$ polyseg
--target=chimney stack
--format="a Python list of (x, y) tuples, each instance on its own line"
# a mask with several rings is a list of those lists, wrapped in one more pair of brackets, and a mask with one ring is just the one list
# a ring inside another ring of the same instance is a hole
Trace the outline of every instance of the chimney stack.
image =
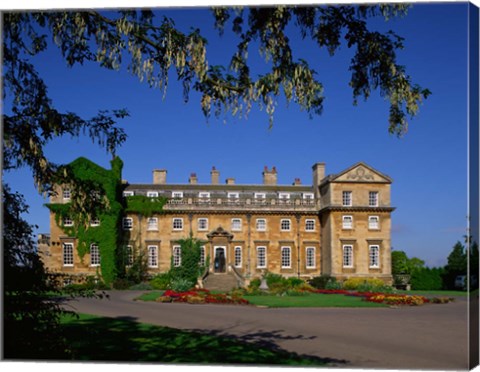
[(301, 185), (301, 181), (300, 178), (295, 178), (294, 183), (291, 185), (297, 186)]
[(211, 184), (213, 185), (217, 185), (219, 184), (219, 180), (220, 174), (218, 170), (216, 170), (215, 166), (212, 167), (211, 176)]
[(189, 184), (197, 184), (197, 177), (196, 173), (191, 173), (190, 177), (189, 178)]
[(162, 170), (154, 169), (153, 172), (153, 184), (166, 184), (166, 182), (167, 170)]
[(233, 178), (227, 178), (226, 180), (226, 184), (229, 185), (234, 185), (235, 183), (235, 179)]
[(271, 171), (269, 171), (267, 166), (264, 167), (264, 172), (262, 173), (263, 177), (263, 184), (266, 185), (276, 185), (277, 183), (277, 172), (275, 166), (273, 166)]
[(313, 170), (313, 184), (314, 188), (318, 188), (321, 182), (325, 177), (325, 163), (321, 162), (323, 163), (318, 163), (314, 164), (312, 168)]

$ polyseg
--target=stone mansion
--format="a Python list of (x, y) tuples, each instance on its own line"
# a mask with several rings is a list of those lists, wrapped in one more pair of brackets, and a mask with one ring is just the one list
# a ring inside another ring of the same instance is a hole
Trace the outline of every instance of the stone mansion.
[[(168, 271), (171, 265), (181, 265), (181, 254), (178, 240), (192, 236), (203, 241), (201, 261), (210, 263), (209, 274), (235, 276), (241, 284), (268, 271), (290, 277), (306, 278), (327, 274), (341, 280), (352, 277), (375, 277), (391, 284), (391, 214), (394, 209), (390, 201), (391, 178), (361, 162), (336, 174), (325, 175), (325, 163), (315, 163), (312, 168), (312, 184), (304, 185), (297, 179), (290, 185), (278, 185), (277, 180), (277, 169), (264, 167), (262, 184), (237, 184), (232, 177), (220, 183), (220, 173), (214, 167), (211, 171), (211, 181), (207, 184), (199, 183), (195, 173), (191, 174), (187, 184), (168, 184), (166, 170), (153, 170), (153, 179), (151, 184), (131, 184), (120, 179), (120, 196), (126, 199), (141, 195), (148, 198), (167, 198), (161, 212), (146, 215), (124, 209), (117, 223), (121, 235), (119, 244), (126, 250), (126, 266), (130, 265), (137, 254), (143, 252), (148, 261), (148, 269), (151, 274)], [(48, 271), (76, 276), (83, 275), (102, 275), (101, 264), (104, 256), (100, 242), (91, 242), (82, 256), (77, 251), (78, 238), (67, 228), (74, 222), (67, 217), (59, 218), (51, 208), (51, 234), (41, 236), (38, 244)], [(69, 204), (70, 192), (68, 186), (62, 186), (51, 200), (51, 204)], [(104, 223), (101, 217), (92, 221), (88, 228), (93, 231)], [(104, 169), (91, 162), (92, 166)]]

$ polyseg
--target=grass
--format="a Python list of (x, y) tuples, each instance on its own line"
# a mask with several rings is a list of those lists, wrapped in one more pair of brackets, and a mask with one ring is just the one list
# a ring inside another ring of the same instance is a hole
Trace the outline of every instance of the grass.
[(266, 345), (264, 340), (253, 341), (248, 343), (232, 337), (218, 336), (212, 331), (206, 333), (186, 331), (136, 322), (130, 318), (111, 318), (80, 314), (78, 319), (71, 316), (64, 317), (62, 321), (67, 337), (67, 344), (71, 346), (73, 359), (79, 361), (116, 361), (197, 364), (226, 364), (284, 365), (297, 366), (327, 366), (328, 360), (317, 357), (301, 355), (285, 351), (274, 344)]
[[(384, 307), (387, 305), (363, 301), (362, 298), (357, 297), (333, 294), (306, 294), (299, 296), (287, 296), (265, 295), (244, 295), (243, 297), (252, 304), (257, 306), (276, 307)], [(164, 292), (160, 291), (152, 291), (143, 294), (137, 298), (137, 300), (146, 301), (154, 301)]]
[(301, 296), (285, 296), (263, 295), (246, 295), (243, 297), (251, 303), (258, 306), (277, 307), (385, 307), (388, 305), (364, 301), (358, 297), (348, 296), (341, 294), (308, 294)]
[(144, 293), (138, 297), (137, 296), (136, 300), (147, 301), (154, 301), (165, 292), (163, 291), (150, 291)]

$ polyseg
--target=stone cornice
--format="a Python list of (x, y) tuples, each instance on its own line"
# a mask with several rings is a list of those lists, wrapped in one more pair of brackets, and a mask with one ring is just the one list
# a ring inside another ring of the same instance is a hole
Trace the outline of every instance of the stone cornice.
[(353, 206), (349, 207), (341, 206), (329, 206), (322, 208), (319, 212), (321, 213), (338, 211), (343, 212), (357, 212), (380, 213), (390, 213), (392, 212), (397, 208), (393, 207), (380, 207), (358, 206)]

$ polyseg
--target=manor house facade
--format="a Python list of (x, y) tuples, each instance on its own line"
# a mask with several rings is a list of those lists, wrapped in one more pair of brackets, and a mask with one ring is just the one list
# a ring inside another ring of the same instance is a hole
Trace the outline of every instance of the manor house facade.
[[(148, 259), (148, 267), (151, 274), (168, 271), (171, 265), (181, 265), (181, 254), (178, 240), (192, 236), (205, 242), (202, 248), (202, 262), (209, 262), (209, 273), (231, 275), (243, 280), (259, 277), (266, 271), (288, 276), (307, 278), (327, 274), (341, 280), (352, 277), (377, 277), (391, 284), (391, 214), (394, 209), (390, 201), (391, 178), (361, 162), (337, 174), (325, 175), (325, 163), (315, 163), (312, 168), (312, 184), (304, 185), (296, 178), (291, 185), (277, 185), (277, 170), (265, 168), (262, 174), (264, 183), (253, 185), (237, 184), (233, 178), (227, 178), (225, 183), (220, 182), (220, 172), (213, 167), (210, 183), (199, 183), (196, 174), (191, 174), (187, 184), (168, 184), (166, 170), (154, 170), (152, 184), (123, 184), (123, 198), (140, 195), (153, 198), (166, 197), (167, 201), (162, 212), (148, 216), (136, 213), (124, 212), (120, 222), (123, 233), (123, 245), (127, 252), (126, 266), (130, 265), (138, 253), (143, 251)], [(101, 248), (92, 243), (87, 254), (81, 259), (76, 252), (77, 237), (67, 235), (61, 225), (72, 221), (59, 221), (51, 211), (51, 234), (40, 246), (47, 267), (50, 271), (74, 275), (98, 273), (101, 260)], [(65, 186), (50, 202), (54, 203), (69, 203), (69, 191)], [(92, 230), (101, 223), (100, 219), (91, 225)]]

